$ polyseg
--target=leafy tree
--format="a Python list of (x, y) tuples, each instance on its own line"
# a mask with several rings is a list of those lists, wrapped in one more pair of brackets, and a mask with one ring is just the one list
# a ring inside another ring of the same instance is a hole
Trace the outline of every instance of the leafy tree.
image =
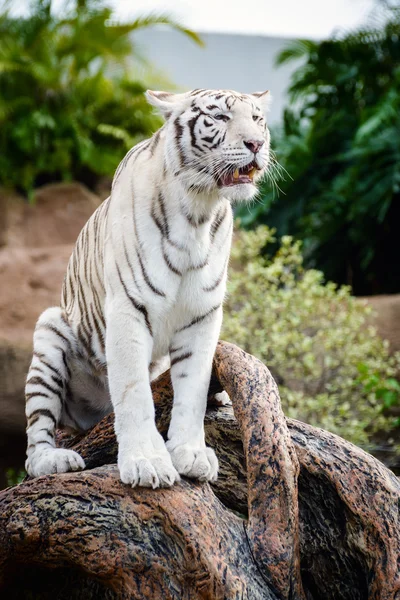
[(128, 23), (119, 23), (113, 20), (112, 10), (104, 0), (78, 0), (72, 3), (66, 0), (57, 13), (52, 13), (52, 0), (32, 0), (28, 17), (13, 17), (10, 13), (11, 2), (3, 3), (0, 19), (0, 184), (17, 187), (29, 192), (36, 185), (47, 181), (77, 179), (90, 184), (98, 175), (111, 175), (125, 151), (139, 139), (152, 133), (160, 124), (143, 97), (145, 83), (136, 79), (132, 73), (139, 60), (131, 35), (139, 29), (160, 24), (172, 27), (200, 42), (196, 35), (165, 15), (153, 15), (140, 17)]
[(241, 213), (245, 227), (264, 222), (276, 228), (279, 236), (289, 234), (304, 240), (305, 264), (322, 269), (327, 278), (337, 282), (351, 284), (356, 294), (400, 292), (400, 271), (398, 229), (400, 221), (400, 67), (400, 7), (386, 7), (385, 11), (367, 28), (323, 42), (300, 40), (291, 43), (277, 58), (278, 65), (294, 59), (303, 61), (293, 75), (290, 90), (291, 106), (285, 112), (283, 129), (275, 133), (275, 154), (285, 170), (278, 184), (284, 194), (277, 194), (267, 183), (263, 189), (263, 203)]

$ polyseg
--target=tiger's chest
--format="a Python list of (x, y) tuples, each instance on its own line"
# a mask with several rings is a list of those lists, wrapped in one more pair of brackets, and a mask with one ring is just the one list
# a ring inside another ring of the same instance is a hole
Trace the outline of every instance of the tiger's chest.
[(175, 270), (179, 270), (179, 274), (173, 271), (160, 260), (157, 265), (155, 260), (154, 265), (150, 272), (155, 274), (153, 278), (161, 293), (156, 295), (153, 290), (147, 291), (143, 298), (149, 309), (156, 316), (172, 318), (178, 323), (186, 318), (197, 314), (210, 305), (214, 305), (218, 302), (222, 302), (225, 290), (224, 280), (229, 253), (229, 248), (224, 248), (218, 253), (208, 251), (176, 257), (173, 264)]
[(169, 353), (169, 349), (174, 339), (174, 335), (186, 327), (197, 318), (200, 318), (210, 312), (214, 307), (222, 303), (225, 289), (225, 285), (215, 294), (208, 297), (205, 294), (202, 282), (209, 281), (198, 275), (197, 277), (189, 276), (183, 276), (182, 280), (178, 288), (171, 290), (169, 296), (166, 300), (165, 304), (149, 311), (153, 332), (153, 360), (165, 355)]
[(167, 231), (161, 233), (151, 218), (141, 223), (143, 229), (137, 233), (142, 245), (136, 253), (136, 272), (139, 278), (138, 284), (143, 294), (143, 299), (152, 311), (164, 313), (176, 311), (182, 313), (194, 313), (209, 301), (213, 302), (215, 295), (221, 295), (221, 285), (230, 252), (232, 225), (231, 212), (222, 212), (225, 217), (217, 231), (215, 223), (219, 224), (215, 216), (207, 221), (197, 225), (191, 225), (181, 213), (169, 221)]
[(226, 271), (231, 242), (232, 228), (232, 215), (229, 202), (222, 200), (213, 205), (204, 217), (188, 217), (181, 202), (176, 201), (170, 193), (163, 196), (146, 196), (146, 190), (137, 185), (134, 191), (141, 201), (133, 202), (130, 195), (123, 195), (121, 182), (121, 193), (116, 201), (111, 203), (107, 224), (105, 260), (106, 305), (118, 304), (128, 306), (133, 302), (146, 317), (146, 321), (151, 329), (156, 356), (167, 352), (174, 333), (222, 302), (225, 290)]
[(226, 270), (229, 254), (229, 244), (216, 252), (210, 250), (188, 253), (186, 257), (182, 257), (173, 264), (181, 270), (181, 275), (177, 276), (170, 272), (164, 272), (165, 279), (163, 287), (165, 298), (148, 298), (149, 315), (152, 322), (154, 337), (154, 357), (161, 356), (168, 352), (169, 347), (175, 333), (186, 326), (195, 319), (207, 313), (213, 308), (222, 304), (225, 292), (226, 282)]

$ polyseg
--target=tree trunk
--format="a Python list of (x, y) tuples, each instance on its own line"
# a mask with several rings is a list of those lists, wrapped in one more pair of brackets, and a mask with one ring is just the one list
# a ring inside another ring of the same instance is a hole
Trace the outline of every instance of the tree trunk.
[[(132, 489), (120, 482), (115, 464), (117, 449), (111, 414), (85, 435), (72, 437), (59, 432), (58, 444), (78, 450), (88, 465), (85, 472), (46, 476), (28, 481), (0, 493), (0, 597), (10, 599), (58, 600), (93, 599), (282, 600), (400, 600), (400, 481), (376, 459), (339, 437), (283, 416), (277, 386), (265, 365), (233, 345), (220, 343), (216, 351), (210, 396), (224, 388), (232, 398), (233, 408), (209, 406), (205, 423), (207, 443), (215, 448), (220, 462), (219, 480), (212, 486), (185, 480), (168, 490)], [(158, 427), (164, 435), (167, 431), (172, 398), (171, 380), (166, 372), (153, 385)]]

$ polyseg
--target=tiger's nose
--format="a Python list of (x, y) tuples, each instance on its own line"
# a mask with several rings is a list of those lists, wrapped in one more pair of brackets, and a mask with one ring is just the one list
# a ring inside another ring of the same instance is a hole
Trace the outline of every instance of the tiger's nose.
[(248, 140), (243, 142), (245, 146), (255, 154), (260, 150), (264, 143), (264, 140)]

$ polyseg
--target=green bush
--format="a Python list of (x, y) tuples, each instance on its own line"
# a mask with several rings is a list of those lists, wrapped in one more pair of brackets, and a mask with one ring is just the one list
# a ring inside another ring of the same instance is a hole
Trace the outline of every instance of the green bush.
[(261, 255), (261, 249), (276, 242), (273, 231), (262, 226), (253, 231), (238, 233), (232, 249), (232, 260), (222, 335), (223, 339), (233, 342), (262, 360), (271, 370), (280, 385), (283, 407), (287, 415), (334, 432), (364, 447), (369, 446), (375, 432), (382, 429), (390, 430), (398, 424), (387, 412), (387, 408), (400, 402), (400, 395), (396, 375), (400, 369), (400, 354), (390, 357), (387, 342), (380, 339), (373, 327), (369, 325), (370, 308), (363, 302), (354, 298), (347, 287), (338, 287), (332, 283), (324, 284), (322, 272), (304, 269), (300, 243), (287, 236), (282, 238), (280, 248), (272, 259)]
[(261, 193), (263, 203), (256, 204), (252, 210), (242, 209), (240, 215), (245, 226), (265, 223), (276, 228), (279, 236), (289, 234), (303, 240), (303, 251), (307, 264), (323, 271), (327, 279), (351, 285), (355, 295), (400, 292), (400, 263), (398, 259), (398, 224), (400, 220), (400, 153), (398, 140), (400, 136), (400, 7), (391, 7), (386, 6), (370, 26), (349, 34), (340, 33), (332, 39), (320, 42), (305, 40), (294, 41), (277, 58), (278, 65), (293, 60), (301, 61), (293, 75), (289, 92), (291, 105), (285, 112), (283, 127), (272, 136), (277, 159), (288, 173), (282, 172), (278, 184), (283, 193), (276, 194), (267, 182)]
[(5, 4), (0, 15), (0, 181), (2, 185), (17, 187), (29, 193), (35, 185), (50, 181), (77, 179), (91, 185), (98, 175), (112, 175), (123, 155), (138, 140), (151, 134), (160, 126), (161, 120), (153, 114), (143, 95), (147, 84), (154, 85), (154, 81), (137, 80), (133, 73), (141, 65), (132, 38), (132, 33), (141, 28), (159, 24), (169, 25), (200, 41), (198, 37), (164, 15), (152, 15), (121, 24), (112, 20), (112, 9), (102, 0), (65, 0), (56, 13), (52, 11), (52, 0), (33, 0), (29, 16), (16, 18), (11, 16)]
[(7, 487), (9, 487), (17, 485), (23, 481), (26, 475), (26, 472), (22, 469), (8, 468), (5, 473), (6, 477)]

